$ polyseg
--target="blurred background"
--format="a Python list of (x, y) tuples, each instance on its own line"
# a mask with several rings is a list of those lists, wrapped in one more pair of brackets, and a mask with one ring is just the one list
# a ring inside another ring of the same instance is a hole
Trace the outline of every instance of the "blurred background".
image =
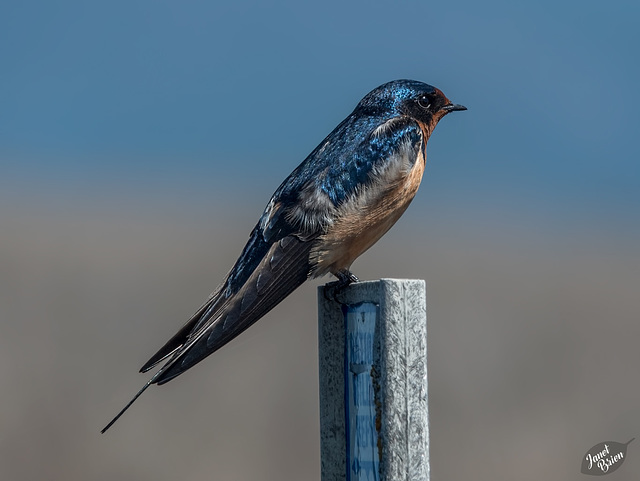
[[(410, 78), (433, 84), (470, 109), (444, 118), (429, 143), (426, 175), (415, 201), (393, 230), (352, 267), (360, 278), (425, 278), (428, 286), (431, 479), (580, 479), (581, 456), (596, 443), (640, 438), (640, 246), (639, 86), (640, 5), (636, 2), (383, 2), (290, 2), (116, 1), (102, 2), (61, 1), (2, 2), (0, 10), (0, 479), (173, 480), (319, 480), (316, 287), (329, 278), (305, 285), (233, 343), (169, 385), (151, 388), (105, 436), (98, 433), (147, 379), (136, 370), (180, 327), (230, 269), (274, 189), (370, 90), (391, 79)], [(612, 480), (639, 479), (640, 442), (634, 442)]]

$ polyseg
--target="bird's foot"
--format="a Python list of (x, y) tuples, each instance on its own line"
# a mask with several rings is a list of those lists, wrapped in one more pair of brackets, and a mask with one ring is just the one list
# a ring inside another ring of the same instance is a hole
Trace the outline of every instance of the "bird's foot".
[(340, 302), (336, 297), (341, 291), (352, 283), (359, 282), (359, 278), (349, 271), (350, 270), (345, 269), (339, 271), (334, 274), (338, 279), (338, 280), (326, 284), (324, 294), (326, 299), (329, 300), (340, 303)]
[(336, 276), (339, 280), (336, 282), (342, 283), (344, 288), (345, 287), (352, 283), (359, 282), (359, 278), (352, 273), (348, 270), (345, 269), (337, 272)]

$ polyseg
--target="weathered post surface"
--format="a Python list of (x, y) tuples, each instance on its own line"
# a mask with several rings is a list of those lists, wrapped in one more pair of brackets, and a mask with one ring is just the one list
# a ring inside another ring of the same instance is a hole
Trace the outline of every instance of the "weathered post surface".
[(393, 481), (429, 481), (429, 456), (427, 378), (426, 296), (424, 280), (382, 279), (378, 281), (358, 282), (336, 292), (331, 286), (318, 287), (319, 307), (319, 360), (322, 481), (355, 481), (370, 480)]

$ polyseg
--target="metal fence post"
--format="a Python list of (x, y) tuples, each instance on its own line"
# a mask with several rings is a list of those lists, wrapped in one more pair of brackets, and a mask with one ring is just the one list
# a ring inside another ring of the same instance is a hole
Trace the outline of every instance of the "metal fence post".
[(322, 286), (318, 287), (321, 451), (321, 481), (356, 481), (368, 480), (395, 481), (429, 481), (429, 457), (427, 379), (426, 296), (424, 280), (382, 279), (378, 281), (357, 282), (335, 293), (332, 287)]

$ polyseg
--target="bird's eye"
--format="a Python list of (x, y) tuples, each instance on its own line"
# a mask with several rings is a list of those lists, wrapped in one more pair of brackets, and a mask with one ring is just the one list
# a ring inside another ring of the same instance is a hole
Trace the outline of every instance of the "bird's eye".
[(418, 98), (418, 105), (422, 108), (426, 110), (430, 108), (431, 104), (431, 99), (426, 95), (424, 95)]

